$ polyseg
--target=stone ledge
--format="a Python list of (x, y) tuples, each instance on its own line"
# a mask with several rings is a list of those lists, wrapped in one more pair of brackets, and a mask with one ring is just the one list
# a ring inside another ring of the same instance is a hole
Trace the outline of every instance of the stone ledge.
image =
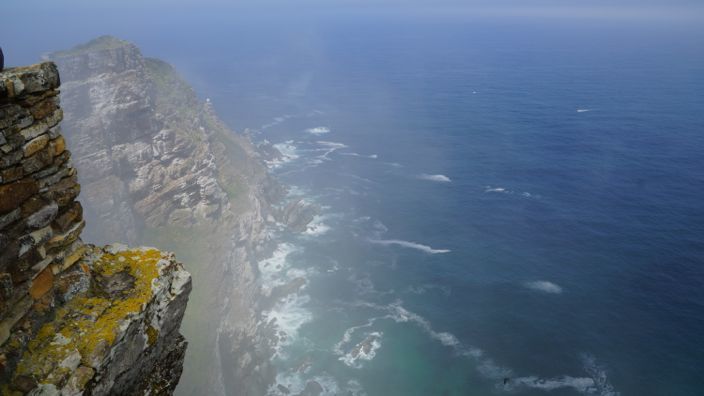
[(45, 91), (53, 90), (58, 88), (60, 84), (59, 74), (56, 65), (52, 62), (46, 62), (24, 67), (7, 68), (0, 73), (0, 103), (12, 98), (19, 98), (29, 94), (33, 94)]
[[(18, 313), (11, 324), (16, 328), (10, 333), (6, 323), (0, 324), (0, 337), (9, 338), (0, 350), (0, 357), (4, 358), (0, 381), (8, 384), (0, 390), (4, 394), (22, 394), (37, 388), (52, 387), (70, 394), (85, 392), (122, 394), (136, 388), (144, 375), (158, 369), (159, 364), (165, 363), (159, 357), (167, 353), (175, 345), (179, 345), (181, 356), (186, 345), (178, 331), (191, 288), (191, 277), (171, 254), (148, 248), (130, 249), (120, 244), (101, 248), (88, 245), (88, 251), (76, 266), (56, 277), (48, 276), (42, 287), (43, 292), (51, 291), (52, 297), (65, 302), (57, 307), (47, 322), (42, 301), (17, 305)], [(141, 375), (123, 375), (141, 370)]]

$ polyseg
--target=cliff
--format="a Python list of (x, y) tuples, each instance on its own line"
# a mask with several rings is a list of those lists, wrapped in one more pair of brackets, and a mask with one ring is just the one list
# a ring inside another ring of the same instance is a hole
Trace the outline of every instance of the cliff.
[(84, 244), (81, 238), (85, 223), (81, 204), (76, 199), (81, 189), (59, 124), (64, 116), (59, 103), (59, 74), (53, 62), (28, 67), (8, 69), (0, 73), (0, 389), (3, 394), (169, 394), (177, 386), (187, 345), (179, 330), (191, 287), (190, 276), (171, 254), (151, 248), (130, 249), (121, 245), (101, 247)]
[(209, 102), (200, 100), (190, 86), (166, 62), (143, 57), (139, 49), (132, 44), (112, 37), (102, 37), (72, 49), (51, 54), (63, 76), (62, 102), (66, 112), (67, 140), (74, 149), (74, 156), (83, 190), (82, 194), (93, 242), (143, 240), (172, 250), (187, 263), (197, 285), (191, 297), (182, 330), (190, 342), (182, 380), (176, 393), (259, 395), (265, 393), (274, 374), (269, 362), (272, 351), (261, 331), (256, 260), (267, 251), (268, 234), (265, 226), (273, 221), (271, 203), (281, 196), (282, 190), (269, 176), (260, 154), (247, 137), (232, 131), (218, 118)]

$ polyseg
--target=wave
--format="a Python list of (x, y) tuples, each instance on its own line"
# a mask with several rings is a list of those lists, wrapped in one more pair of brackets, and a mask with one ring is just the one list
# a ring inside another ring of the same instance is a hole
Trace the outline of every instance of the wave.
[(562, 287), (554, 283), (547, 281), (542, 280), (540, 281), (535, 281), (527, 282), (523, 285), (528, 288), (532, 290), (538, 291), (551, 294), (561, 294), (563, 290)]
[(327, 147), (339, 149), (342, 148), (347, 148), (348, 146), (343, 143), (328, 141), (317, 141), (316, 143), (322, 146)]
[(263, 313), (264, 322), (268, 324), (276, 327), (277, 342), (274, 348), (276, 357), (285, 358), (283, 348), (293, 343), (298, 337), (298, 331), (304, 324), (313, 320), (313, 313), (306, 307), (310, 300), (310, 296), (296, 293), (287, 296), (274, 305), (272, 309)]
[(494, 188), (490, 186), (488, 186), (485, 188), (485, 192), (488, 193), (510, 193), (512, 192), (502, 187), (498, 187)]
[(331, 230), (331, 227), (327, 225), (324, 221), (325, 217), (316, 215), (311, 223), (308, 224), (307, 229), (302, 233), (308, 236), (315, 237), (323, 235), (327, 233)]
[(293, 144), (293, 140), (288, 140), (288, 141), (281, 143), (274, 144), (273, 147), (281, 153), (281, 157), (270, 161), (266, 161), (267, 165), (271, 168), (277, 168), (298, 158), (299, 158), (297, 147)]
[[(457, 355), (473, 359), (477, 362), (477, 371), (486, 378), (497, 381), (496, 387), (506, 391), (515, 390), (522, 387), (550, 391), (563, 388), (571, 388), (584, 395), (615, 396), (620, 395), (608, 381), (606, 370), (596, 363), (596, 359), (590, 355), (582, 355), (583, 366), (587, 376), (583, 377), (576, 377), (567, 375), (551, 378), (543, 378), (531, 375), (527, 376), (515, 377), (512, 369), (496, 364), (491, 358), (487, 357), (481, 349), (465, 345), (455, 336), (448, 332), (439, 332), (434, 329), (429, 321), (421, 316), (404, 308), (401, 301), (398, 300), (388, 305), (381, 305), (365, 302), (358, 302), (354, 305), (367, 307), (387, 312), (385, 316), (370, 319), (366, 324), (352, 328), (348, 331), (352, 333), (360, 328), (372, 327), (375, 321), (388, 318), (400, 323), (414, 323), (433, 339), (445, 346), (453, 349)], [(351, 339), (351, 334), (348, 336), (346, 331), (347, 340)]]
[(593, 110), (591, 109), (576, 109), (577, 113), (581, 113), (590, 112)]
[(433, 290), (437, 290), (446, 297), (450, 295), (452, 290), (450, 286), (433, 284), (426, 284), (418, 286), (409, 286), (406, 292), (419, 295), (425, 294)]
[(285, 115), (277, 117), (276, 117), (270, 122), (261, 126), (260, 129), (263, 130), (268, 129), (275, 126), (280, 124), (291, 118), (295, 117), (294, 116), (289, 114), (285, 114)]
[(350, 383), (342, 390), (337, 381), (331, 376), (325, 373), (306, 378), (305, 374), (298, 371), (292, 371), (290, 372), (277, 374), (275, 383), (270, 388), (267, 393), (268, 396), (308, 395), (331, 396), (346, 394), (354, 389), (358, 389), (362, 393), (358, 382)]
[(542, 196), (536, 194), (532, 194), (528, 192), (524, 192), (520, 193), (503, 187), (499, 187), (485, 186), (484, 191), (486, 193), (499, 193), (503, 194), (512, 195), (517, 194), (525, 198), (529, 198), (540, 199)]
[(380, 245), (387, 246), (395, 245), (407, 248), (415, 249), (426, 253), (433, 254), (442, 254), (452, 252), (448, 249), (435, 249), (429, 246), (413, 242), (400, 240), (379, 240), (369, 239), (371, 243)]
[(289, 255), (300, 250), (301, 249), (290, 243), (280, 243), (269, 258), (259, 261), (258, 266), (261, 280), (265, 289), (270, 289), (276, 286), (283, 284), (292, 277), (287, 273), (290, 269), (290, 265), (288, 259)]
[(347, 153), (340, 153), (340, 155), (343, 155), (356, 157), (374, 159), (378, 159), (378, 155), (377, 154), (365, 155), (354, 152), (349, 152)]
[(376, 352), (381, 348), (381, 341), (383, 334), (382, 332), (373, 332), (368, 334), (362, 341), (358, 343), (348, 352), (338, 359), (348, 366), (354, 368), (361, 368), (363, 363), (359, 360), (370, 361), (376, 356)]
[(319, 126), (321, 127), (315, 127), (304, 130), (308, 133), (315, 135), (321, 135), (329, 133), (331, 131), (330, 128), (323, 126)]
[(424, 180), (436, 182), (447, 183), (451, 182), (450, 178), (444, 175), (440, 174), (421, 174), (417, 176), (419, 179)]

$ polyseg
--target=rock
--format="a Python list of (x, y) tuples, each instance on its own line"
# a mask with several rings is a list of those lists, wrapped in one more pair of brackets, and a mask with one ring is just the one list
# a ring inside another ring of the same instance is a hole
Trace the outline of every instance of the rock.
[(27, 393), (31, 391), (37, 387), (37, 383), (35, 379), (28, 375), (22, 375), (15, 378), (12, 384), (13, 388), (23, 393)]
[(58, 137), (51, 141), (50, 144), (51, 149), (51, 153), (53, 156), (57, 156), (64, 152), (65, 148), (65, 141), (63, 137), (64, 136), (58, 136)]
[(49, 142), (49, 136), (45, 134), (37, 137), (26, 143), (23, 147), (23, 152), (25, 157), (29, 157), (46, 147)]
[(55, 202), (51, 202), (28, 217), (26, 221), (27, 226), (34, 228), (40, 228), (45, 226), (49, 224), (56, 216), (58, 212), (58, 206)]
[(308, 225), (320, 211), (319, 207), (302, 199), (295, 201), (293, 201), (286, 205), (280, 213), (280, 221), (286, 225), (291, 230), (295, 232), (301, 232), (305, 231)]
[(14, 68), (0, 74), (0, 376), (7, 387), (2, 389), (3, 394), (15, 390), (29, 395), (132, 394), (161, 394), (172, 393), (180, 377), (187, 344), (179, 331), (191, 288), (190, 276), (171, 254), (151, 248), (107, 250), (84, 244), (80, 237), (85, 224), (80, 203), (76, 202), (80, 187), (59, 127), (63, 112), (58, 106), (58, 74), (53, 64), (45, 63), (24, 68)]
[(24, 180), (0, 186), (0, 214), (6, 213), (17, 208), (26, 200), (38, 192), (38, 184), (32, 180)]
[(61, 396), (75, 396), (82, 395), (85, 388), (88, 382), (93, 378), (94, 372), (92, 368), (84, 366), (79, 366), (74, 372), (67, 382), (66, 386), (61, 390)]
[(29, 290), (30, 296), (35, 300), (37, 300), (44, 296), (53, 286), (54, 276), (51, 268), (46, 268), (32, 280), (32, 284)]

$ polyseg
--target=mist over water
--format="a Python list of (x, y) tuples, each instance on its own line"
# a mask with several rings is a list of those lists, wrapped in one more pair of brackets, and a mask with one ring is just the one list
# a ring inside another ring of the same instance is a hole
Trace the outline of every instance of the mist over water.
[[(272, 257), (258, 264), (265, 290), (300, 277), (307, 285), (266, 312), (285, 336), (277, 349), (278, 382), (295, 395), (315, 380), (327, 394), (410, 395), (692, 395), (702, 393), (704, 362), (704, 265), (704, 210), (700, 201), (704, 185), (704, 94), (704, 29), (693, 23), (647, 23), (642, 21), (531, 19), (511, 17), (431, 16), (330, 12), (306, 16), (234, 15), (193, 18), (166, 10), (168, 21), (140, 19), (102, 31), (90, 23), (65, 36), (51, 38), (59, 49), (107, 32), (136, 42), (145, 52), (173, 63), (233, 128), (274, 144), (284, 155), (270, 170), (290, 188), (289, 196), (317, 203), (323, 210), (304, 234), (296, 235), (277, 230), (278, 245)], [(30, 45), (14, 59), (30, 61), (44, 47)]]
[(646, 26), (610, 27), (605, 31), (586, 26), (509, 26), (507, 21), (433, 21), (336, 18), (294, 28), (307, 32), (299, 42), (266, 26), (233, 27), (230, 36), (256, 35), (257, 43), (235, 40), (225, 49), (209, 43), (204, 32), (198, 58), (185, 60), (179, 52), (167, 53), (235, 128), (251, 128), (255, 138), (275, 142), (289, 161), (273, 169), (283, 181), (295, 186), (291, 194), (318, 202), (324, 209), (315, 226), (302, 236), (280, 235), (282, 243), (269, 263), (275, 270), (271, 279), (307, 278), (305, 291), (282, 302), (271, 313), (288, 337), (279, 350), (280, 383), (297, 392), (314, 379), (330, 392), (362, 389), (368, 394), (583, 394), (695, 394), (702, 384), (698, 378), (702, 323), (695, 313), (704, 300), (697, 286), (701, 281), (701, 210), (696, 197), (702, 186), (700, 159), (702, 120), (696, 114), (701, 102), (701, 57), (695, 56), (697, 47), (695, 31), (664, 33)]
[(697, 111), (704, 102), (700, 28), (629, 24), (540, 23), (500, 19), (417, 19), (339, 16), (297, 25), (290, 34), (306, 33), (300, 42), (264, 26), (247, 28), (263, 41), (255, 47), (240, 43), (207, 59), (183, 65), (189, 76), (200, 76), (199, 91), (209, 96), (223, 116), (237, 128), (251, 128), (254, 138), (275, 142), (288, 159), (272, 170), (294, 188), (292, 194), (319, 203), (324, 209), (313, 228), (302, 236), (281, 235), (278, 276), (307, 279), (307, 287), (272, 311), (288, 337), (278, 353), (279, 383), (296, 392), (315, 379), (331, 394), (362, 389), (368, 394), (431, 394), (690, 395), (702, 388), (702, 303), (702, 210), (698, 198), (704, 184), (701, 173), (704, 123)]

